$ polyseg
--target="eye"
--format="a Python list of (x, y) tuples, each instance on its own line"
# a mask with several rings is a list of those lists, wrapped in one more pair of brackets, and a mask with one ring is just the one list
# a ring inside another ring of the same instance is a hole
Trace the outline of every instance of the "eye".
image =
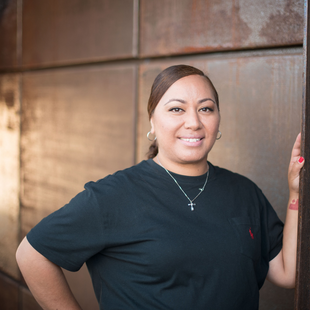
[(204, 107), (200, 109), (200, 111), (205, 112), (213, 112), (214, 110), (212, 108), (208, 107)]
[(184, 111), (180, 108), (174, 107), (176, 108), (172, 108), (168, 111), (176, 112), (179, 112)]

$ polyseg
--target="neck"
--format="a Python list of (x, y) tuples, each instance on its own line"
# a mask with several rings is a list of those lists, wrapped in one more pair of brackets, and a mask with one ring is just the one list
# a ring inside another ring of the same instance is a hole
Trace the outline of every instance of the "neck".
[(199, 176), (204, 174), (209, 170), (209, 166), (206, 160), (200, 163), (184, 163), (186, 164), (180, 163), (174, 163), (176, 162), (170, 163), (166, 160), (162, 160), (160, 156), (158, 154), (153, 160), (158, 164), (162, 166), (168, 170), (174, 173), (187, 176)]

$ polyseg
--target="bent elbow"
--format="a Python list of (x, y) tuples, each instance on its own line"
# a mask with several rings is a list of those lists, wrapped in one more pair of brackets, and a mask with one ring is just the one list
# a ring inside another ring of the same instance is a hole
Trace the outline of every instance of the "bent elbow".
[(286, 282), (282, 287), (288, 289), (294, 289), (295, 287), (295, 279), (293, 279), (288, 281), (287, 280), (287, 284)]

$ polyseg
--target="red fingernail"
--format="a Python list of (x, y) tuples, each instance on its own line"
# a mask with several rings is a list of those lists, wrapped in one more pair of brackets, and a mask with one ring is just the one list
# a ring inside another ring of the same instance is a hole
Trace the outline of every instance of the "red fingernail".
[(298, 161), (300, 163), (302, 163), (304, 160), (303, 156), (302, 158), (301, 156)]

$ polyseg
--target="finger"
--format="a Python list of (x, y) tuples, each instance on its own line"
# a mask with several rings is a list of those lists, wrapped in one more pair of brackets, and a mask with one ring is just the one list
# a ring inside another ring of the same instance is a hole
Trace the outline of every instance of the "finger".
[(294, 164), (299, 158), (301, 155), (301, 133), (299, 133), (297, 137), (293, 146), (292, 153), (291, 151), (291, 156), (290, 165)]

